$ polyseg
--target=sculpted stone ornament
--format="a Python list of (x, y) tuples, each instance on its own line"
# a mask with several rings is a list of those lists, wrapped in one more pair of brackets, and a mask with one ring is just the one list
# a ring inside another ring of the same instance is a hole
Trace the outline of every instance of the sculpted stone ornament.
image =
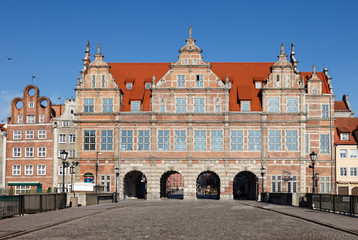
[(189, 29), (189, 38), (192, 38), (192, 26), (190, 26)]

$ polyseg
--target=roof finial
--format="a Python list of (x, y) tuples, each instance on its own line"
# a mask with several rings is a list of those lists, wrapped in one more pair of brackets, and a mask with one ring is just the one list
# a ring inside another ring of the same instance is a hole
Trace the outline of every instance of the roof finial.
[(312, 68), (313, 74), (316, 74), (316, 68), (314, 63)]
[(189, 38), (192, 38), (192, 26), (190, 26), (189, 29)]
[(281, 44), (281, 50), (280, 54), (283, 55), (285, 54), (284, 50), (284, 46), (282, 42)]
[(295, 54), (294, 49), (294, 43), (292, 41), (291, 46), (291, 54), (294, 55)]
[(90, 49), (90, 43), (88, 39), (86, 46), (86, 53), (89, 53)]
[(98, 48), (97, 46), (98, 50), (98, 53), (96, 54), (101, 54), (101, 44), (98, 44)]

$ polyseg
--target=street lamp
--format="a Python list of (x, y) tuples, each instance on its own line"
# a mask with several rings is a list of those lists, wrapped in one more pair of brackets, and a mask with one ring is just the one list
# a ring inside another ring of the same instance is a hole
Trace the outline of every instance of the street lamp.
[(64, 150), (63, 149), (60, 153), (60, 154), (62, 161), (63, 168), (62, 169), (63, 180), (62, 189), (63, 194), (65, 191), (65, 168), (69, 166), (69, 162), (66, 161), (68, 154), (69, 153)]
[(310, 166), (309, 164), (309, 168), (312, 168), (313, 173), (312, 176), (313, 184), (312, 193), (315, 193), (315, 169), (314, 171), (315, 166), (315, 162), (317, 158), (317, 154), (314, 152), (313, 152), (309, 154), (311, 161), (312, 162)]
[(71, 180), (71, 192), (73, 192), (73, 180), (74, 170), (77, 165), (78, 167), (79, 162), (75, 161), (72, 161), (72, 164), (70, 168)]
[(264, 191), (264, 177), (266, 169), (262, 166), (261, 165), (261, 169), (262, 183), (262, 194)]
[(117, 196), (118, 192), (117, 185), (117, 178), (118, 178), (120, 173), (119, 172), (119, 168), (117, 167), (115, 167), (115, 186), (116, 184), (115, 189), (115, 202), (118, 202)]
[(96, 154), (96, 165), (95, 163), (96, 171), (96, 184), (95, 189), (96, 187), (96, 194), (98, 190), (98, 155), (102, 155), (100, 154), (102, 153), (97, 151)]

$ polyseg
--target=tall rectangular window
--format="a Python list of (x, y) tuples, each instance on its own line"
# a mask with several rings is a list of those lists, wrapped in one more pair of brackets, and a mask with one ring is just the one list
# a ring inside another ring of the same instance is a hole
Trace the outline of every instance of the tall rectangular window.
[(350, 152), (350, 158), (357, 158), (358, 154), (358, 149), (351, 149)]
[(21, 137), (22, 134), (22, 131), (20, 130), (14, 130), (13, 133), (13, 140), (17, 140), (21, 139), (22, 135)]
[(38, 138), (41, 139), (46, 139), (47, 138), (46, 134), (46, 130), (38, 130)]
[(68, 158), (75, 158), (75, 150), (69, 150)]
[(37, 156), (40, 157), (46, 157), (46, 147), (38, 147), (37, 150)]
[(94, 75), (92, 75), (92, 87), (95, 88), (96, 86), (96, 76)]
[(46, 165), (37, 165), (37, 175), (46, 175)]
[(150, 130), (138, 130), (138, 150), (141, 151), (149, 151), (150, 147)]
[(39, 115), (39, 123), (44, 123), (44, 115), (40, 114), (42, 115)]
[(198, 87), (203, 87), (203, 75), (196, 75), (196, 79), (195, 86)]
[(194, 101), (194, 112), (197, 113), (204, 113), (205, 104), (204, 103), (204, 98), (195, 98)]
[(305, 108), (306, 118), (307, 120), (309, 112), (308, 108), (308, 104), (305, 104)]
[(195, 130), (194, 133), (194, 151), (206, 151), (206, 130)]
[(290, 113), (294, 113), (298, 112), (298, 99), (296, 98), (287, 98), (287, 112)]
[(340, 149), (340, 158), (347, 158), (347, 149)]
[(276, 113), (279, 112), (279, 98), (269, 98), (268, 101), (268, 112)]
[(350, 170), (350, 176), (355, 177), (357, 176), (357, 170), (358, 168), (356, 167), (351, 167)]
[(329, 193), (330, 191), (330, 177), (320, 177), (320, 192), (323, 193)]
[(165, 104), (161, 104), (160, 107), (160, 111), (161, 113), (165, 113), (166, 108)]
[(33, 139), (34, 137), (34, 131), (32, 130), (27, 130), (26, 133), (25, 138), (28, 139)]
[(347, 168), (345, 167), (341, 167), (340, 170), (340, 176), (347, 176)]
[(185, 87), (185, 75), (177, 75), (177, 87)]
[(329, 141), (329, 134), (321, 134), (320, 137), (320, 153), (328, 153), (330, 152), (329, 147), (330, 146)]
[(113, 150), (113, 130), (101, 130), (101, 150), (105, 151), (109, 151)]
[(186, 98), (176, 98), (176, 112), (179, 113), (185, 113), (186, 111)]
[(59, 134), (59, 143), (66, 143), (66, 135), (64, 134)]
[(281, 192), (281, 186), (282, 182), (281, 181), (282, 177), (280, 176), (273, 176), (271, 177), (272, 183), (272, 192)]
[(103, 112), (106, 113), (112, 113), (113, 111), (113, 98), (103, 98)]
[(62, 127), (69, 127), (69, 121), (68, 120), (64, 120), (63, 122), (62, 120)]
[(21, 157), (21, 148), (19, 147), (14, 147), (13, 150), (13, 157)]
[(289, 74), (286, 74), (285, 85), (285, 86), (287, 89), (290, 85), (290, 78)]
[(106, 87), (105, 86), (105, 77), (106, 76), (102, 75), (102, 88)]
[(25, 157), (33, 157), (34, 155), (34, 148), (32, 147), (26, 147), (25, 150)]
[(292, 180), (288, 181), (287, 184), (287, 192), (292, 193), (296, 193), (297, 191), (297, 176), (292, 176)]
[(84, 130), (84, 150), (95, 150), (96, 148), (96, 131), (94, 130)]
[(250, 101), (241, 101), (241, 111), (244, 112), (249, 112), (250, 110)]
[(286, 150), (291, 151), (297, 151), (298, 149), (298, 143), (297, 134), (297, 130), (286, 130)]
[(25, 165), (25, 175), (33, 175), (33, 165)]
[(260, 145), (261, 147), (261, 137), (260, 130), (248, 130), (248, 151), (259, 151), (261, 150)]
[(221, 111), (221, 106), (219, 105), (215, 105), (215, 113), (220, 113)]
[(177, 151), (186, 151), (186, 131), (184, 130), (175, 130), (174, 133), (174, 150)]
[(93, 113), (94, 111), (94, 99), (92, 98), (84, 98), (84, 112), (87, 113)]
[(21, 165), (13, 165), (12, 168), (12, 175), (21, 175)]
[(76, 136), (77, 135), (73, 134), (69, 134), (69, 143), (75, 143), (76, 139), (75, 135)]
[(20, 115), (18, 117), (18, 123), (23, 123), (23, 117), (24, 116)]
[(169, 130), (158, 130), (158, 150), (167, 151), (169, 150)]
[(281, 151), (281, 130), (269, 130), (269, 151)]
[(140, 101), (131, 101), (131, 111), (134, 112), (139, 112), (140, 110)]
[(133, 150), (133, 130), (122, 130), (121, 143), (121, 150), (125, 150), (130, 151), (128, 150)]
[(231, 151), (243, 151), (243, 130), (231, 130)]
[(309, 144), (310, 144), (309, 139), (309, 134), (305, 134), (305, 150), (307, 155), (310, 151)]
[(101, 185), (105, 187), (104, 188), (105, 192), (110, 192), (111, 190), (111, 176), (109, 175), (101, 175)]
[(28, 115), (27, 118), (27, 123), (35, 123), (35, 116), (33, 115)]
[(329, 105), (327, 104), (323, 104), (322, 107), (322, 118), (324, 119), (328, 119), (329, 117)]
[(211, 130), (211, 151), (223, 151), (223, 131), (221, 130)]

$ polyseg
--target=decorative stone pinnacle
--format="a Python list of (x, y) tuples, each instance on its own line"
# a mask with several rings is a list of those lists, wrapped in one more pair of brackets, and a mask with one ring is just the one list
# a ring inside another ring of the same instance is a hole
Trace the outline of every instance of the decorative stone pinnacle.
[(192, 38), (192, 26), (190, 26), (189, 29), (189, 38)]
[(281, 44), (281, 50), (280, 54), (283, 55), (285, 54), (284, 50), (284, 46), (282, 42)]
[(88, 39), (87, 41), (86, 48), (86, 52), (89, 52), (90, 50), (90, 43)]
[(101, 54), (101, 44), (98, 44), (98, 54)]
[(295, 54), (294, 49), (294, 43), (292, 41), (291, 46), (291, 55), (294, 55)]
[(316, 74), (316, 68), (314, 63), (312, 68), (313, 74)]

